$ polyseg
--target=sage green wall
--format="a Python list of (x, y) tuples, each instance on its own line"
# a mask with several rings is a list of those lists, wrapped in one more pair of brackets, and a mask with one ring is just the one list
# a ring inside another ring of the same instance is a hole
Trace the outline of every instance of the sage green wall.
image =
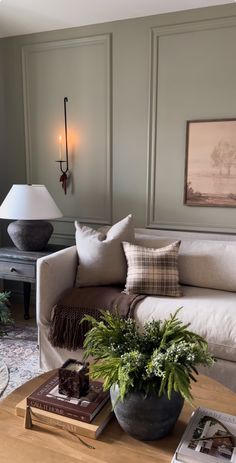
[[(3, 177), (3, 175), (6, 169), (7, 169), (7, 165), (5, 153), (5, 148), (6, 144), (5, 133), (6, 126), (5, 121), (5, 89), (4, 66), (4, 53), (3, 42), (0, 41), (0, 167), (1, 177)], [(0, 200), (3, 199), (1, 189), (0, 191)]]
[(4, 83), (3, 68), (4, 70), (3, 61), (3, 49), (1, 41), (0, 44), (0, 168), (1, 172), (3, 171), (4, 167), (4, 154), (3, 156), (5, 144), (4, 141), (4, 135), (5, 131), (4, 130)]
[[(4, 83), (3, 68), (4, 70), (3, 61), (3, 48), (1, 42), (0, 43), (0, 172), (4, 172), (4, 155), (5, 143), (4, 139), (5, 133), (4, 127), (5, 123), (4, 114)], [(0, 245), (1, 243), (1, 232), (0, 235)]]
[[(233, 232), (235, 221), (235, 209), (213, 208), (196, 208), (184, 206), (182, 201), (185, 149), (185, 127), (186, 119), (229, 117), (236, 116), (236, 101), (235, 96), (236, 68), (232, 65), (230, 77), (225, 64), (225, 46), (229, 47), (228, 54), (235, 63), (235, 40), (229, 41), (230, 31), (234, 30), (230, 38), (235, 39), (236, 25), (228, 23), (223, 27), (213, 27), (216, 46), (223, 45), (213, 57), (214, 66), (218, 63), (224, 69), (226, 85), (217, 105), (212, 103), (216, 93), (200, 105), (199, 100), (201, 87), (191, 87), (191, 109), (187, 103), (189, 96), (187, 91), (188, 82), (185, 80), (180, 92), (179, 84), (175, 88), (175, 81), (185, 74), (179, 68), (183, 61), (191, 67), (191, 38), (187, 52), (189, 34), (177, 30), (176, 42), (172, 27), (179, 24), (189, 24), (222, 18), (236, 17), (236, 4), (221, 7), (216, 7), (109, 23), (11, 38), (1, 40), (3, 55), (5, 78), (5, 111), (6, 131), (5, 147), (6, 165), (4, 169), (6, 173), (1, 180), (1, 196), (5, 195), (13, 183), (23, 183), (27, 181), (26, 155), (24, 125), (24, 105), (22, 73), (22, 47), (47, 42), (68, 40), (105, 34), (111, 34), (112, 94), (112, 111), (110, 120), (112, 128), (112, 149), (111, 153), (112, 167), (112, 191), (111, 198), (113, 223), (132, 211), (136, 226), (144, 226), (176, 228), (186, 228)], [(152, 53), (153, 41), (151, 31), (159, 31), (168, 26), (172, 28), (169, 36), (167, 32), (164, 38), (160, 39), (159, 66), (157, 75), (151, 67), (156, 58)], [(73, 222), (57, 222), (55, 226), (57, 241), (73, 242)], [(204, 31), (199, 30), (203, 59), (199, 64), (203, 71), (211, 49), (204, 50)], [(158, 120), (149, 112), (153, 107), (158, 116)], [(168, 133), (167, 145), (163, 140), (163, 132)], [(181, 51), (181, 41), (185, 39), (185, 52)], [(94, 190), (88, 201), (93, 201)], [(155, 90), (158, 94), (158, 102), (155, 98)], [(187, 105), (187, 112), (181, 109)], [(70, 202), (70, 194), (65, 200)], [(228, 32), (225, 40), (224, 30)], [(179, 107), (175, 106), (177, 97)], [(60, 203), (60, 198), (56, 197), (56, 201)], [(55, 176), (59, 175), (55, 168)], [(152, 78), (157, 79), (153, 84)]]

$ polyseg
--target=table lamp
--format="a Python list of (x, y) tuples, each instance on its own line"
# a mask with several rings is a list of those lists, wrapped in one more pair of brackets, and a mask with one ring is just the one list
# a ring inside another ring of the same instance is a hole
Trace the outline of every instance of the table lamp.
[(39, 251), (44, 249), (53, 231), (53, 225), (46, 220), (62, 217), (62, 213), (57, 206), (52, 197), (44, 185), (39, 185), (15, 184), (12, 187), (0, 207), (0, 218), (7, 219), (16, 219), (16, 221), (9, 223), (7, 230), (9, 235), (15, 246), (19, 249), (25, 251)]

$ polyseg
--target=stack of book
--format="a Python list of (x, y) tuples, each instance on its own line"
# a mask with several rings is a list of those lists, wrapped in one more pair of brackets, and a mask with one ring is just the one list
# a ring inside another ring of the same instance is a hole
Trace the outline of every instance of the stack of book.
[(218, 463), (229, 462), (236, 463), (236, 416), (216, 411), (211, 409), (199, 407), (192, 415), (190, 420), (179, 444), (171, 463)]
[(16, 406), (16, 414), (19, 416), (25, 416), (26, 408), (30, 407), (31, 416), (32, 420), (53, 426), (60, 427), (74, 433), (88, 437), (97, 438), (100, 434), (112, 416), (111, 404), (109, 398), (109, 391), (104, 392), (101, 381), (90, 381), (89, 389), (85, 396), (78, 398), (69, 397), (59, 393), (59, 378), (58, 373), (55, 373), (25, 399)]

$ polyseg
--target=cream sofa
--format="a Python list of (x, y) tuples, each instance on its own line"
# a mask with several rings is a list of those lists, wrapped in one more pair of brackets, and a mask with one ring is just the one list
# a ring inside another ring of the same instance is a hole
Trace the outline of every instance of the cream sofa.
[[(149, 247), (161, 247), (181, 238), (179, 258), (180, 283), (183, 289), (183, 296), (176, 298), (170, 297), (148, 296), (137, 304), (135, 311), (135, 318), (140, 325), (151, 319), (165, 319), (178, 308), (182, 307), (179, 316), (185, 324), (191, 322), (191, 329), (201, 335), (208, 341), (210, 350), (217, 360), (213, 368), (201, 371), (223, 383), (236, 392), (236, 236), (172, 231), (135, 229), (135, 239), (137, 244)], [(58, 367), (69, 357), (82, 359), (83, 354), (82, 350), (71, 352), (64, 349), (54, 348), (50, 343), (48, 339), (50, 320), (53, 307), (64, 290), (73, 286), (78, 262), (76, 245), (37, 260), (37, 320), (39, 332), (40, 366), (46, 370)]]

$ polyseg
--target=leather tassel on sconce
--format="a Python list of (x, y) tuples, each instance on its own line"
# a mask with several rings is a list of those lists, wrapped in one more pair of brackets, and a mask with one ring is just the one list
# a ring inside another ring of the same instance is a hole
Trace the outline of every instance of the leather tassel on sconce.
[[(64, 160), (61, 159), (61, 144), (60, 147), (60, 160), (55, 162), (59, 162), (60, 164), (61, 175), (59, 181), (62, 182), (62, 187), (64, 191), (65, 195), (67, 192), (67, 185), (69, 169), (68, 160), (68, 147), (67, 128), (67, 118), (66, 103), (68, 102), (68, 98), (64, 96), (64, 113), (65, 133), (65, 149), (66, 159)], [(61, 143), (61, 135), (59, 138), (59, 142)], [(65, 168), (62, 167), (65, 162)]]
[(66, 171), (65, 173), (64, 171), (60, 177), (60, 180), (58, 181), (62, 182), (62, 187), (64, 191), (65, 195), (67, 192), (67, 179), (68, 179)]

